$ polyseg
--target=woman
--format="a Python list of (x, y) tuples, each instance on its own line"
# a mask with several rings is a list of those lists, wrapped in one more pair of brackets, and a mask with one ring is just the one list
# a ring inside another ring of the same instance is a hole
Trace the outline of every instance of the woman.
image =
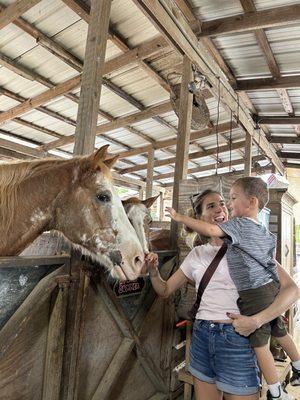
[[(221, 400), (224, 394), (225, 400), (253, 400), (258, 399), (259, 384), (258, 371), (255, 356), (247, 338), (238, 334), (247, 335), (259, 326), (285, 311), (298, 297), (298, 288), (286, 272), (278, 265), (278, 270), (282, 287), (277, 299), (269, 308), (251, 317), (240, 316), (236, 303), (238, 296), (237, 291), (229, 275), (226, 257), (224, 256), (204, 292), (194, 325), (190, 351), (190, 365), (189, 369), (194, 379), (194, 387), (197, 400)], [(146, 260), (153, 287), (160, 297), (168, 297), (179, 288), (187, 283), (188, 279), (194, 280), (197, 290), (201, 278), (222, 244), (222, 240), (218, 238), (210, 238), (206, 244), (195, 248), (191, 251), (177, 271), (166, 281), (161, 280), (157, 267), (157, 257), (151, 253)], [(196, 217), (212, 223), (222, 223), (228, 219), (228, 212), (222, 196), (217, 192), (209, 190), (197, 196), (194, 201), (193, 207)]]

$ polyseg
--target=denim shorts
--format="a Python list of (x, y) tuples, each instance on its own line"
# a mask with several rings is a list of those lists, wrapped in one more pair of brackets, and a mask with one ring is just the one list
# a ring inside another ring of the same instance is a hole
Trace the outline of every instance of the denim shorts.
[(258, 368), (255, 354), (249, 343), (249, 339), (236, 333), (232, 324), (215, 323), (211, 321), (201, 320), (195, 320), (193, 327), (193, 332), (190, 349), (190, 363), (189, 370), (192, 375), (202, 381), (216, 385), (219, 390), (223, 392), (235, 395), (252, 395), (259, 391), (260, 382), (258, 374)]

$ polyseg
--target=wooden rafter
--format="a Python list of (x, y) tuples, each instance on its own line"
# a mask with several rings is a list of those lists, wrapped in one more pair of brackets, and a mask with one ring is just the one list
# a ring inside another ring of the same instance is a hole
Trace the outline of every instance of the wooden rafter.
[(294, 152), (282, 151), (278, 151), (278, 153), (277, 153), (279, 157), (287, 159), (295, 159), (300, 160), (300, 152)]
[(292, 76), (288, 76), (276, 78), (265, 78), (251, 79), (239, 80), (237, 81), (236, 90), (241, 91), (269, 90), (272, 90), (280, 88), (300, 88), (300, 75), (294, 75)]
[(42, 0), (19, 0), (8, 6), (4, 11), (0, 12), (0, 29), (2, 29), (10, 23), (12, 22), (23, 14), (41, 1)]
[(300, 5), (292, 5), (259, 11), (246, 13), (241, 15), (232, 16), (203, 22), (201, 26), (201, 30), (200, 37), (209, 36), (213, 36), (251, 31), (256, 29), (283, 26), (296, 23), (300, 21)]
[(300, 117), (298, 116), (277, 116), (273, 115), (275, 116), (258, 116), (258, 122), (261, 124), (282, 125), (291, 125), (300, 124)]
[(270, 143), (274, 143), (289, 144), (300, 144), (300, 137), (282, 136), (270, 136), (268, 140), (269, 140)]

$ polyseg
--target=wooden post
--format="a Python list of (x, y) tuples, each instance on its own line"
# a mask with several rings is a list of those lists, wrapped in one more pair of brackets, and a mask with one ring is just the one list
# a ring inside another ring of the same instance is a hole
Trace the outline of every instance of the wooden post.
[(145, 189), (141, 188), (139, 190), (139, 199), (142, 200), (143, 200), (144, 194), (144, 190)]
[(159, 220), (162, 221), (163, 221), (164, 213), (164, 193), (162, 192), (160, 192), (159, 201), (160, 199), (159, 204), (160, 208), (159, 209)]
[(252, 137), (247, 131), (246, 134), (245, 153), (244, 171), (244, 175), (247, 176), (251, 176), (252, 160)]
[(94, 149), (98, 113), (103, 73), (108, 30), (111, 4), (111, 0), (92, 0), (91, 7), (91, 18), (88, 31), (85, 55), (84, 67), (82, 77), (80, 97), (77, 119), (77, 123), (75, 135), (75, 141), (74, 154), (78, 155), (91, 153)]
[[(183, 56), (183, 70), (180, 95), (179, 120), (175, 167), (173, 192), (172, 207), (178, 212), (178, 206), (179, 188), (181, 180), (187, 178), (188, 157), (189, 147), (190, 131), (192, 112), (192, 95), (188, 90), (188, 83), (192, 81), (192, 72), (191, 63), (187, 56)], [(172, 220), (171, 223), (171, 244), (173, 248), (176, 247), (177, 241), (177, 236), (178, 224)]]
[(65, 332), (66, 314), (69, 282), (69, 277), (66, 279), (58, 279), (59, 288), (54, 301), (53, 308), (51, 312), (50, 320), (48, 330), (46, 358), (43, 387), (43, 394), (42, 398), (45, 400), (59, 400), (60, 396), (60, 391), (62, 372), (63, 360), (64, 344)]
[(153, 184), (153, 177), (154, 159), (154, 150), (152, 146), (151, 150), (148, 151), (148, 163), (147, 170), (146, 189), (146, 198), (148, 198), (152, 196)]

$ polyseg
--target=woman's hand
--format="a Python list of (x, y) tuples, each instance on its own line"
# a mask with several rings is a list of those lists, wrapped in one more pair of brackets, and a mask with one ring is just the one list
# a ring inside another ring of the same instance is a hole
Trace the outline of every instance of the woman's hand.
[(231, 313), (227, 313), (227, 316), (232, 319), (232, 324), (236, 332), (243, 336), (248, 336), (253, 332), (260, 327), (259, 323), (256, 317), (254, 316), (245, 316), (238, 314)]
[(166, 207), (167, 217), (169, 217), (175, 221), (178, 222), (180, 222), (181, 216), (182, 215), (178, 213), (171, 207)]
[(151, 275), (149, 276), (154, 276), (158, 274), (158, 269), (157, 271), (158, 265), (158, 258), (157, 254), (153, 253), (149, 253), (145, 255), (145, 263), (143, 269), (143, 274), (145, 274), (149, 273)]

